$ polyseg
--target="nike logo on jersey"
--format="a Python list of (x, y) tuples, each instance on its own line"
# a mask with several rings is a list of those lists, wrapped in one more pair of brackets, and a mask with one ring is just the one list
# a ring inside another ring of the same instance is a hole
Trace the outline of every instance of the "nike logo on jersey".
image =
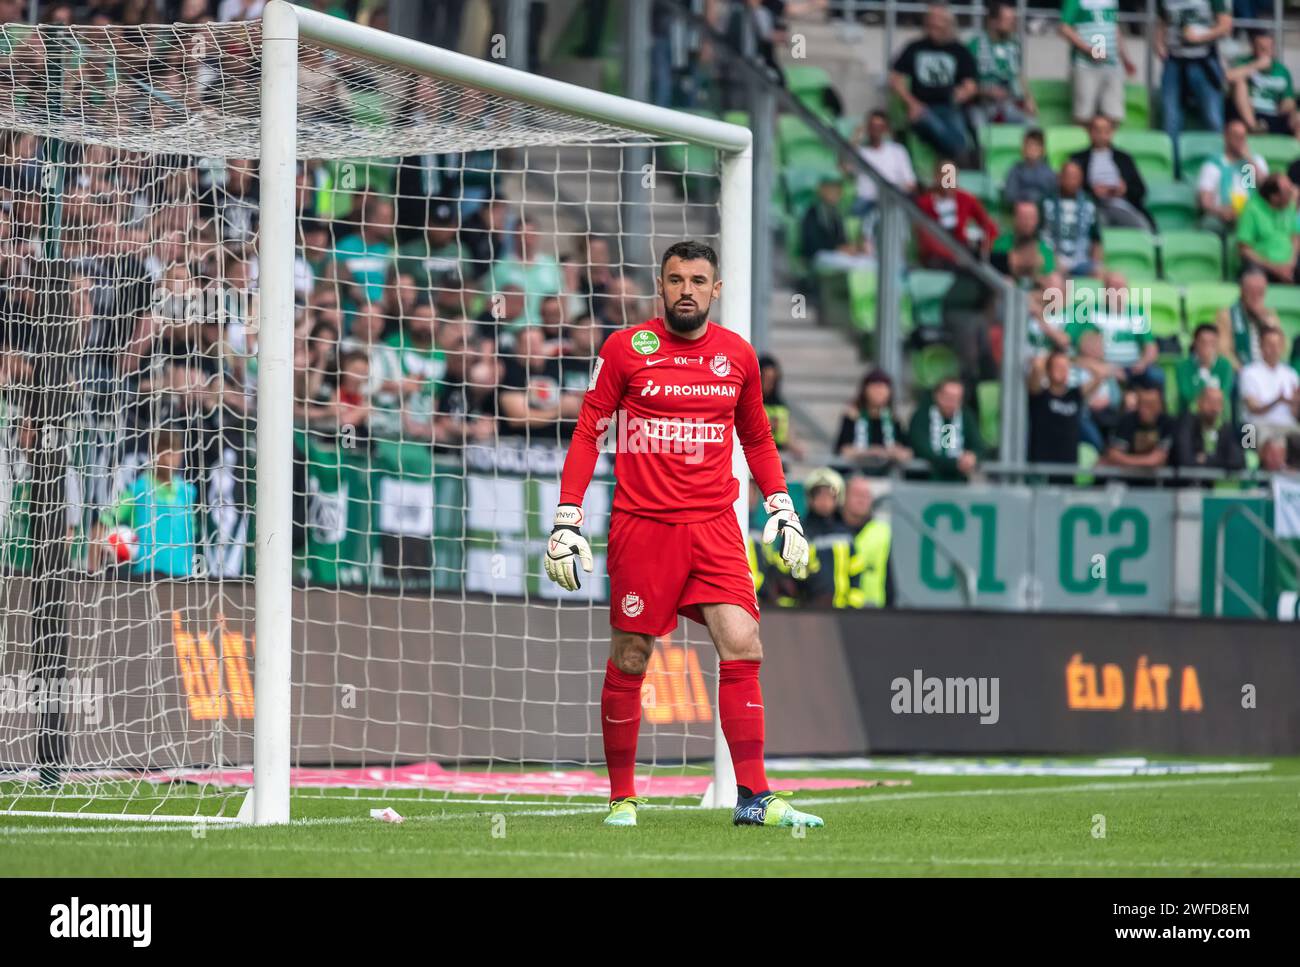
[(750, 708), (754, 708), (763, 709), (764, 707), (763, 705), (750, 702), (747, 701), (746, 706)]
[(663, 357), (656, 359), (647, 359), (645, 362), (647, 366), (652, 366), (657, 364), (668, 360), (668, 357)]
[(614, 719), (606, 716), (605, 721), (611, 724), (626, 724), (636, 720), (636, 716), (623, 719)]

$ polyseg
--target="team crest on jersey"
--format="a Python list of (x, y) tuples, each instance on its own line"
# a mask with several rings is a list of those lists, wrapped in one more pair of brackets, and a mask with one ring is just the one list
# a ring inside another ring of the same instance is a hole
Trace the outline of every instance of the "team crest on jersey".
[(635, 593), (628, 593), (623, 598), (621, 602), (621, 607), (624, 614), (629, 617), (638, 617), (644, 610), (645, 605), (643, 600)]
[(726, 377), (730, 372), (730, 363), (728, 357), (723, 354), (716, 354), (710, 362), (710, 369), (717, 377)]
[(657, 335), (649, 330), (640, 330), (634, 334), (630, 341), (633, 349), (642, 355), (649, 355), (660, 350), (660, 341)]

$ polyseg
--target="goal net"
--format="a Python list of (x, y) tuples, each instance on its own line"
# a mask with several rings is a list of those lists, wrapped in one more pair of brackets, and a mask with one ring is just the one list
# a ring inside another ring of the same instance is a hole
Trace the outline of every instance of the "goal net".
[[(598, 706), (609, 632), (603, 552), (615, 454), (603, 455), (585, 505), (597, 571), (571, 596), (546, 582), (541, 564), (565, 448), (602, 339), (655, 314), (656, 253), (683, 237), (719, 244), (732, 294), (716, 319), (747, 334), (749, 178), (746, 130), (570, 87), (272, 2), (263, 22), (175, 27), (0, 27), (0, 707), (0, 811), (234, 819), (255, 785), (258, 821), (285, 821), (292, 794), (393, 801), (439, 797), (526, 800), (606, 796)], [(685, 622), (656, 648), (643, 696), (642, 785), (650, 795), (697, 799), (714, 775), (716, 661), (706, 637)]]

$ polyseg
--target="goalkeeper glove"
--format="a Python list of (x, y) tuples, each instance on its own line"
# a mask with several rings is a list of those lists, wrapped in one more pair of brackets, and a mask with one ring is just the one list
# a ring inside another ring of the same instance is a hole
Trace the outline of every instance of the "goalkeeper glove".
[(764, 500), (764, 510), (770, 515), (766, 523), (763, 535), (763, 543), (771, 545), (775, 542), (783, 562), (795, 578), (801, 580), (806, 577), (809, 560), (809, 550), (800, 520), (794, 510), (792, 501), (787, 493), (775, 493)]
[(593, 571), (593, 560), (590, 546), (579, 530), (583, 520), (581, 507), (569, 504), (560, 504), (556, 510), (544, 564), (545, 573), (555, 583), (566, 590), (573, 591), (581, 587), (575, 561), (580, 560), (584, 570), (589, 573)]

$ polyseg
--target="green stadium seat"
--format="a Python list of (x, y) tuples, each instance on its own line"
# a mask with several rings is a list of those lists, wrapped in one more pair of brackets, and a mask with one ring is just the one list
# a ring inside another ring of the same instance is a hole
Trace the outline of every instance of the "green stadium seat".
[(1027, 127), (1019, 125), (992, 124), (981, 129), (981, 142), (986, 170), (994, 185), (999, 187), (1004, 186), (1009, 169), (1020, 160), (1023, 138)]
[(1072, 98), (1070, 81), (1061, 79), (1045, 79), (1039, 78), (1029, 80), (1028, 87), (1038, 107), (1038, 124), (1044, 128), (1056, 125), (1067, 125), (1073, 123)]
[(1184, 290), (1184, 300), (1186, 324), (1189, 337), (1201, 324), (1215, 324), (1219, 311), (1232, 305), (1239, 299), (1239, 290), (1237, 286), (1227, 282), (1197, 282), (1186, 286)]
[(1200, 231), (1176, 231), (1161, 234), (1161, 250), (1164, 280), (1179, 284), (1186, 284), (1223, 279), (1223, 249), (1221, 240), (1215, 233)]
[[(1085, 469), (1095, 467), (1101, 457), (1095, 447), (1090, 444), (1082, 442), (1078, 444), (1077, 459), (1078, 466)], [(1075, 476), (1075, 484), (1079, 486), (1091, 486), (1095, 481), (1095, 475), (1082, 472)]]
[(1133, 130), (1150, 128), (1150, 106), (1148, 89), (1145, 85), (1132, 82), (1125, 82), (1125, 107), (1126, 111), (1125, 130)]
[(949, 347), (941, 343), (933, 343), (913, 353), (911, 358), (914, 385), (924, 390), (932, 390), (945, 379), (958, 376), (960, 372), (960, 363), (954, 351)]
[(938, 159), (938, 152), (930, 145), (914, 134), (909, 134), (906, 144), (919, 185), (931, 185), (934, 180), (934, 172)]
[(980, 433), (986, 446), (992, 448), (998, 446), (1000, 438), (1000, 411), (1001, 383), (997, 380), (985, 380), (976, 384), (976, 396)]
[(1177, 367), (1181, 356), (1170, 356), (1160, 358), (1157, 364), (1165, 377), (1164, 392), (1166, 412), (1172, 415), (1178, 415), (1181, 411), (1181, 395), (1178, 388)]
[(802, 119), (791, 115), (780, 115), (777, 120), (777, 138), (780, 150), (780, 157), (783, 162), (787, 160), (789, 151), (803, 145), (822, 145), (821, 139)]
[(1154, 279), (1158, 277), (1155, 238), (1150, 234), (1140, 229), (1122, 228), (1105, 228), (1102, 234), (1102, 258), (1107, 269), (1122, 272), (1129, 281)]
[(782, 167), (786, 170), (801, 167), (810, 167), (822, 171), (840, 171), (837, 152), (821, 142), (799, 142), (782, 148)]
[(878, 276), (871, 269), (859, 268), (849, 271), (847, 280), (851, 317), (854, 328), (860, 332), (867, 333), (875, 331), (877, 319)]
[(989, 174), (983, 171), (976, 171), (960, 170), (958, 174), (958, 187), (976, 197), (990, 210), (998, 204), (999, 198), (999, 192), (997, 186)]
[(818, 66), (803, 64), (794, 64), (783, 67), (787, 89), (797, 97), (809, 93), (819, 93), (824, 89), (832, 86), (831, 77), (827, 70)]
[(1145, 201), (1145, 207), (1155, 220), (1157, 229), (1161, 232), (1189, 229), (1197, 226), (1199, 211), (1195, 185), (1181, 182), (1156, 182), (1148, 185)]
[(1291, 286), (1270, 284), (1266, 297), (1266, 304), (1277, 312), (1281, 326), (1288, 338), (1288, 347), (1300, 334), (1300, 286)]
[(738, 110), (726, 111), (722, 116), (722, 120), (726, 122), (748, 128), (750, 127), (750, 117), (747, 111)]
[(1207, 131), (1183, 131), (1179, 140), (1180, 169), (1179, 176), (1182, 181), (1194, 185), (1200, 168), (1204, 161), (1223, 152), (1223, 137), (1220, 133)]
[(1168, 135), (1162, 131), (1130, 129), (1126, 127), (1117, 133), (1114, 140), (1115, 147), (1131, 154), (1145, 182), (1149, 183), (1156, 180), (1172, 180), (1175, 175), (1172, 143)]
[(954, 282), (954, 273), (944, 271), (916, 269), (907, 274), (906, 289), (912, 305), (912, 317), (916, 326), (937, 326), (942, 324), (942, 302)]
[(1188, 342), (1184, 331), (1182, 294), (1176, 286), (1166, 283), (1141, 283), (1140, 288), (1149, 294), (1151, 332), (1160, 344), (1163, 353), (1176, 353), (1180, 356), (1186, 353)]
[(1271, 173), (1285, 172), (1290, 163), (1300, 156), (1300, 140), (1283, 135), (1267, 134), (1253, 136), (1248, 139), (1251, 149), (1263, 157)]
[(1081, 127), (1073, 125), (1058, 125), (1044, 129), (1046, 153), (1048, 162), (1053, 169), (1059, 171), (1070, 155), (1076, 153), (1089, 147), (1090, 141), (1086, 130)]
[(839, 170), (833, 166), (829, 167), (820, 167), (815, 164), (804, 166), (791, 167), (783, 170), (781, 177), (785, 193), (787, 211), (798, 219), (815, 199), (821, 178), (826, 174), (839, 175)]

